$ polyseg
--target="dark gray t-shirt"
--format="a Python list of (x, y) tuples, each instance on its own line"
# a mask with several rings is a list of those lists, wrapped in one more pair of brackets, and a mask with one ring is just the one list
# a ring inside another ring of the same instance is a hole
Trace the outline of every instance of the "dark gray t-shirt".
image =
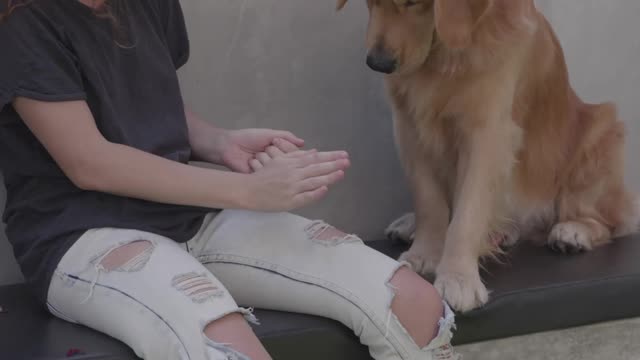
[(4, 176), (7, 192), (7, 202), (4, 216), (7, 234), (23, 272), (41, 300), (45, 301), (51, 276), (61, 258), (82, 233), (91, 228), (107, 227), (136, 229), (159, 234), (180, 242), (189, 240), (200, 227), (206, 209), (168, 205), (82, 190), (72, 184), (12, 108), (11, 101), (18, 96), (47, 101), (86, 100), (95, 118), (98, 128), (107, 140), (137, 148), (185, 164), (191, 155), (185, 116), (176, 70), (187, 61), (189, 50), (186, 28), (178, 0), (110, 0), (119, 25), (115, 28), (109, 19), (95, 16), (92, 10), (75, 0), (34, 0), (24, 7), (17, 8), (0, 27), (0, 169)]

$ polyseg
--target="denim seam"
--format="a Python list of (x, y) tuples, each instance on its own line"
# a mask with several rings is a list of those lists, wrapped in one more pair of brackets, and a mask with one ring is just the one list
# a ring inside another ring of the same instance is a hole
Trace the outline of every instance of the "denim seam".
[[(306, 283), (310, 285), (322, 287), (347, 300), (358, 308), (362, 310), (383, 335), (385, 334), (384, 325), (384, 321), (377, 318), (372, 310), (365, 305), (360, 304), (367, 304), (354, 294), (338, 285), (328, 281), (324, 280), (295, 271), (281, 265), (270, 263), (260, 259), (228, 254), (202, 254), (196, 258), (204, 265), (215, 263), (227, 263), (247, 266), (277, 274), (299, 282)], [(409, 359), (410, 355), (395, 335), (391, 334), (385, 338), (390, 343), (403, 359)]]
[(51, 312), (56, 312), (52, 315), (63, 318), (67, 322), (75, 324), (79, 324), (79, 322), (75, 320), (74, 320), (69, 316), (57, 309), (58, 308), (51, 303), (52, 302), (47, 301), (46, 304), (50, 309), (48, 310)]
[[(183, 348), (189, 360), (191, 358), (187, 348), (182, 340), (178, 334), (169, 323), (161, 316), (148, 306), (143, 303), (131, 295), (123, 291), (110, 286), (104, 285), (97, 282), (94, 286), (103, 288), (120, 294), (133, 301), (137, 303), (154, 315), (164, 323), (173, 333), (179, 341)], [(86, 284), (91, 284), (91, 281), (86, 280), (77, 276), (61, 272), (57, 272), (60, 276), (64, 276), (74, 280), (82, 282)]]

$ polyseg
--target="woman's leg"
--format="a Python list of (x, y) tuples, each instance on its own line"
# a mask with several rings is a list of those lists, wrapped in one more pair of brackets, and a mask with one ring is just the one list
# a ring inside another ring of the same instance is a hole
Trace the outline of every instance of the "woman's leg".
[(205, 268), (186, 252), (185, 248), (168, 239), (143, 232), (127, 230), (100, 229), (89, 231), (78, 240), (61, 261), (51, 283), (48, 296), (48, 305), (52, 313), (68, 321), (85, 325), (122, 341), (131, 347), (138, 356), (147, 359), (199, 359), (206, 360), (239, 359), (265, 360), (270, 358), (243, 317), (251, 319), (252, 315), (246, 310), (239, 308), (222, 284)]
[(261, 308), (306, 313), (335, 319), (350, 327), (370, 349), (372, 356), (379, 360), (406, 360), (457, 359), (449, 345), (454, 314), (446, 307), (433, 287), (421, 278), (394, 260), (365, 246), (357, 237), (345, 234), (321, 222), (314, 222), (289, 214), (266, 214), (243, 211), (224, 211), (216, 217), (208, 218), (201, 232), (188, 244), (190, 252), (218, 277), (240, 303)]

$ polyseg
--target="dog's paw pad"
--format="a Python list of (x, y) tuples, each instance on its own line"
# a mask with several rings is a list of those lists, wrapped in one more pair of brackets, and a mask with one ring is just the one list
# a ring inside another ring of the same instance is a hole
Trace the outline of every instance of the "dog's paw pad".
[(414, 271), (419, 274), (426, 276), (432, 275), (435, 271), (437, 264), (437, 260), (427, 258), (426, 256), (416, 254), (415, 252), (407, 251), (400, 256), (398, 260), (405, 263)]
[(592, 239), (592, 231), (587, 225), (577, 222), (567, 222), (557, 224), (554, 226), (549, 236), (548, 245), (552, 250), (563, 253), (569, 253), (573, 254), (591, 250), (593, 246)]
[(462, 312), (467, 312), (482, 306), (488, 302), (489, 297), (489, 293), (485, 286), (482, 282), (478, 272), (469, 274), (449, 273), (439, 273), (437, 277), (434, 285), (444, 299), (454, 310)]
[(412, 243), (414, 239), (415, 233), (415, 215), (412, 213), (408, 213), (399, 218), (390, 224), (385, 231), (386, 237), (393, 241), (400, 242), (408, 243)]

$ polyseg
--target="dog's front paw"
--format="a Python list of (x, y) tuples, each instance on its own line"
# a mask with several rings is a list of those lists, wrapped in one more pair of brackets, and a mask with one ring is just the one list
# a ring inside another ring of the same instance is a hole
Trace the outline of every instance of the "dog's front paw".
[(489, 293), (485, 286), (481, 280), (478, 271), (470, 273), (439, 272), (434, 285), (444, 299), (454, 310), (462, 312), (467, 312), (486, 304), (489, 298)]
[(393, 241), (397, 241), (411, 244), (414, 240), (415, 234), (415, 217), (414, 213), (407, 213), (390, 224), (385, 231), (386, 237)]
[(409, 250), (401, 255), (398, 260), (401, 262), (407, 263), (410, 268), (417, 273), (426, 276), (434, 275), (439, 259), (433, 258), (424, 254)]
[(548, 238), (548, 244), (550, 248), (556, 251), (564, 253), (578, 253), (591, 250), (593, 248), (593, 244), (592, 240), (593, 236), (591, 229), (586, 225), (579, 222), (565, 222), (563, 223), (559, 223), (554, 226)]

